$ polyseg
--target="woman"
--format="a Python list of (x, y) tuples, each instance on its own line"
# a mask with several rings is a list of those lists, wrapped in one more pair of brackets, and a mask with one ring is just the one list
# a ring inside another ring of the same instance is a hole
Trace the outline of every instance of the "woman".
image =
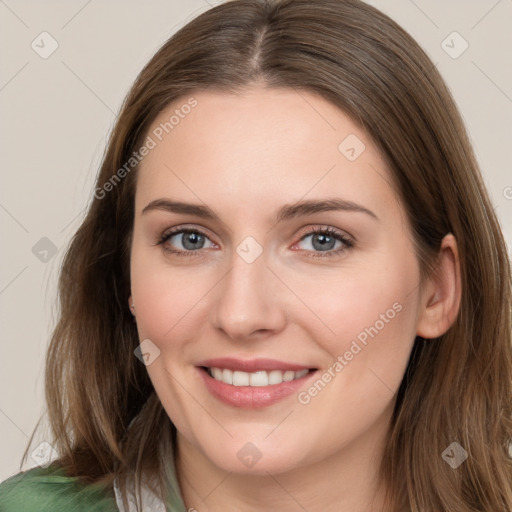
[(455, 104), (435, 67), (411, 37), (379, 11), (357, 0), (233, 0), (200, 15), (171, 38), (141, 72), (122, 109), (102, 165), (90, 208), (65, 257), (60, 282), (61, 314), (47, 355), (46, 394), (57, 460), (48, 467), (21, 473), (0, 485), (0, 510), (218, 510), (399, 511), (512, 511), (511, 418), (511, 278), (505, 243)]

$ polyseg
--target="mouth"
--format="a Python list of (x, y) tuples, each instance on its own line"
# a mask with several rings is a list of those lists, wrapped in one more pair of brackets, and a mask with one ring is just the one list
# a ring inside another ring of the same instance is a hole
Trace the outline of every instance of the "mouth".
[(219, 358), (202, 362), (196, 367), (205, 386), (211, 395), (224, 404), (234, 407), (247, 409), (267, 407), (298, 393), (317, 372), (318, 368), (266, 359), (250, 360), (240, 360), (229, 358)]
[(248, 372), (226, 368), (210, 367), (201, 367), (208, 375), (217, 381), (237, 387), (247, 386), (256, 387), (275, 386), (287, 382), (298, 380), (315, 371), (315, 368), (307, 369), (303, 369), (298, 371), (288, 370), (273, 370), (269, 371), (261, 370), (253, 372)]

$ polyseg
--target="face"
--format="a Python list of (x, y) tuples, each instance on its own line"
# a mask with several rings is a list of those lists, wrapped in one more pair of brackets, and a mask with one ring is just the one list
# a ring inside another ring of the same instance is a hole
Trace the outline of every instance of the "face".
[[(231, 472), (278, 473), (337, 456), (386, 431), (396, 392), (402, 379), (417, 330), (419, 303), (419, 268), (402, 205), (393, 190), (389, 173), (370, 137), (337, 107), (312, 93), (254, 87), (239, 95), (203, 91), (176, 102), (160, 114), (148, 133), (150, 150), (141, 163), (137, 181), (135, 218), (131, 257), (131, 287), (139, 335), (147, 354), (147, 371), (166, 411), (178, 430), (180, 441), (215, 466)], [(162, 129), (174, 113), (172, 128)]]

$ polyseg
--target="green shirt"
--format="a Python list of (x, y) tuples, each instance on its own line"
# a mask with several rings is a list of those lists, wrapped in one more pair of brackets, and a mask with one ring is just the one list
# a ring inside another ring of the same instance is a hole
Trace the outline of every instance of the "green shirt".
[[(0, 512), (117, 512), (124, 510), (116, 499), (116, 494), (113, 489), (108, 489), (94, 484), (90, 485), (85, 484), (75, 477), (68, 477), (61, 468), (53, 464), (46, 468), (38, 467), (19, 473), (0, 483)], [(161, 509), (170, 512), (187, 512), (177, 484), (174, 468), (173, 468), (167, 502), (165, 506), (160, 502)], [(153, 510), (153, 507), (143, 507), (143, 510)]]

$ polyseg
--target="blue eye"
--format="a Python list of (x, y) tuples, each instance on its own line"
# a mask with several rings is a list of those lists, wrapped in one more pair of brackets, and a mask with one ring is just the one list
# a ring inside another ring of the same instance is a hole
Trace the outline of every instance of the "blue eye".
[[(179, 229), (165, 234), (158, 243), (164, 246), (164, 250), (182, 256), (194, 255), (198, 250), (214, 246), (206, 235), (199, 231), (194, 229)], [(175, 247), (180, 244), (182, 248), (174, 249), (170, 248), (165, 244), (169, 244)], [(208, 240), (211, 245), (204, 245)]]
[[(315, 228), (305, 233), (295, 245), (298, 245), (310, 239), (302, 250), (306, 253), (308, 257), (318, 258), (336, 256), (355, 245), (353, 241), (341, 233), (331, 228)], [(195, 256), (203, 249), (210, 248), (215, 246), (209, 237), (198, 229), (186, 228), (176, 228), (172, 230), (165, 232), (158, 241), (156, 245), (162, 245), (164, 250), (177, 256)]]
[(318, 228), (308, 232), (301, 238), (300, 243), (310, 239), (306, 244), (306, 251), (309, 257), (317, 258), (335, 256), (354, 246), (354, 242), (344, 235), (330, 228)]

